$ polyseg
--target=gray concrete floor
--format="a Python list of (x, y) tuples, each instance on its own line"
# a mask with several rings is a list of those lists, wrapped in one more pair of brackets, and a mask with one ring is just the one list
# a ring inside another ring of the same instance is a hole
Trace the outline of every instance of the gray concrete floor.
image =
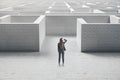
[(67, 51), (65, 53), (65, 66), (58, 66), (57, 59), (58, 58), (57, 47), (56, 47), (60, 37), (56, 37), (52, 36), (54, 37), (46, 37), (46, 38), (43, 45), (42, 50), (39, 54), (39, 52), (1, 52), (0, 55), (0, 80), (120, 80), (120, 53), (81, 53), (78, 48), (77, 46), (76, 39), (75, 37), (65, 37), (68, 41), (66, 44)]

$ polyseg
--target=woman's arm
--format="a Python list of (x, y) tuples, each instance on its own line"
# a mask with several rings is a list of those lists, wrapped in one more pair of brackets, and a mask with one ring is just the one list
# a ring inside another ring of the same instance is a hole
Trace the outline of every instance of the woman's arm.
[(64, 43), (68, 42), (66, 41), (68, 40), (64, 39)]

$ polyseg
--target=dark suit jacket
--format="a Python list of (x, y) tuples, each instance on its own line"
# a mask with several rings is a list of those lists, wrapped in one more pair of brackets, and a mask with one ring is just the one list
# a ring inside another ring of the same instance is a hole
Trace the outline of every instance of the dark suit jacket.
[[(59, 52), (65, 51), (65, 48), (66, 50), (65, 45), (63, 45), (65, 47), (62, 48), (59, 46), (61, 45), (59, 41), (58, 46), (58, 52)], [(65, 42), (62, 43), (64, 44), (68, 41), (66, 39)]]

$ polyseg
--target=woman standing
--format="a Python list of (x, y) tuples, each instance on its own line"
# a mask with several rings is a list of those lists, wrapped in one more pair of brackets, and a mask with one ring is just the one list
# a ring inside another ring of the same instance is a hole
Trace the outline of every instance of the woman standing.
[(59, 52), (58, 63), (60, 67), (60, 60), (62, 56), (62, 62), (63, 64), (62, 65), (64, 66), (64, 52), (66, 49), (64, 44), (68, 41), (66, 40), (65, 38), (63, 42), (63, 38), (60, 38), (58, 45), (58, 54)]

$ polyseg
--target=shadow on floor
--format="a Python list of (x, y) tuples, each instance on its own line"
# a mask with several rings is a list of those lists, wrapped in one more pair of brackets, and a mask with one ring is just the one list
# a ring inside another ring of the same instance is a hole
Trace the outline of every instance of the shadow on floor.
[(12, 57), (10, 56), (15, 57), (24, 57), (22, 56), (27, 57), (31, 57), (29, 56), (35, 57), (40, 56), (40, 52), (0, 52), (0, 58), (1, 56), (4, 57)]
[(87, 54), (100, 57), (113, 57), (120, 58), (120, 52), (83, 52), (83, 54)]

